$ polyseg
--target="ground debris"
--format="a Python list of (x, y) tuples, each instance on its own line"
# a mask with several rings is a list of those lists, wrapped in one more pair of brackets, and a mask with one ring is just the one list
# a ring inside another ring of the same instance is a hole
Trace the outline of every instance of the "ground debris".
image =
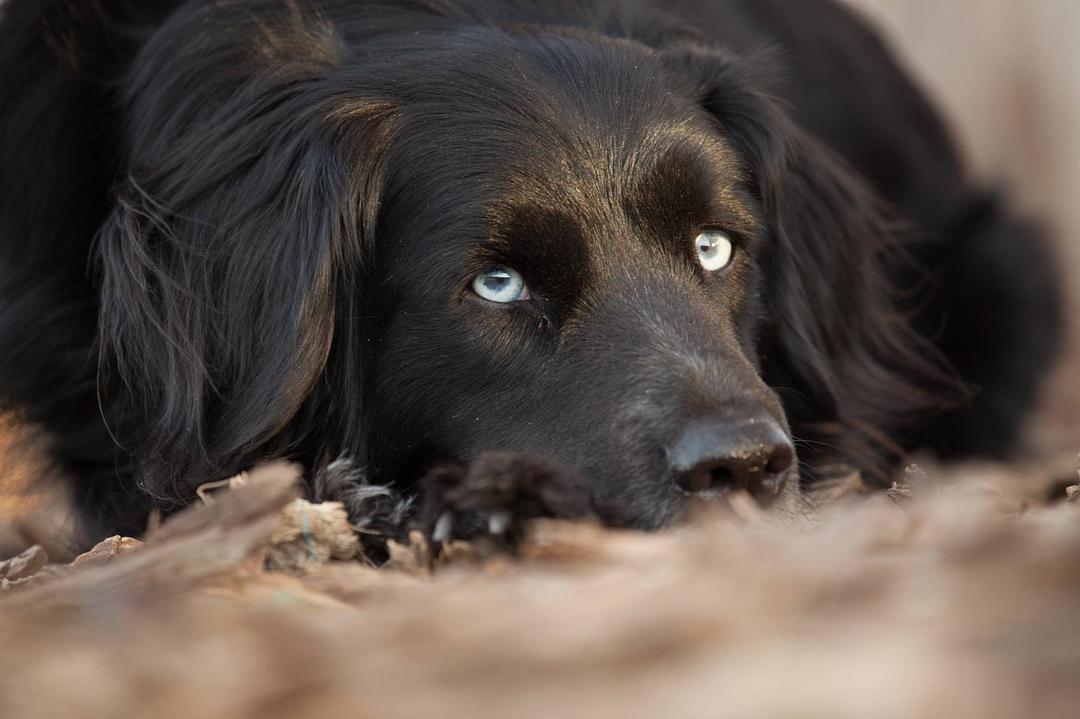
[(148, 532), (144, 543), (124, 537), (113, 537), (103, 541), (69, 565), (53, 567), (46, 582), (31, 582), (9, 599), (7, 608), (33, 614), (46, 614), (60, 610), (89, 611), (112, 604), (129, 602), (140, 597), (160, 597), (176, 595), (261, 563), (264, 553), (281, 522), (280, 511), (299, 494), (299, 472), (295, 465), (275, 463), (252, 471), (251, 481), (236, 486), (208, 503), (189, 507)]
[(890, 488), (886, 490), (886, 494), (890, 499), (899, 504), (906, 502), (914, 497), (914, 493), (909, 484), (897, 482), (893, 482)]
[(502, 554), (503, 549), (494, 543), (487, 542), (485, 537), (478, 537), (475, 541), (451, 540), (443, 541), (437, 546), (428, 540), (422, 531), (415, 529), (409, 532), (406, 540), (402, 542), (391, 540), (387, 541), (388, 559), (383, 568), (415, 576), (428, 576), (439, 568), (454, 564), (465, 564), (476, 563)]
[(243, 526), (262, 518), (273, 517), (289, 503), (299, 496), (302, 470), (299, 465), (281, 461), (258, 466), (249, 472), (245, 472), (227, 481), (228, 490), (211, 495), (200, 491), (205, 503), (195, 505), (172, 517), (158, 528), (148, 532), (147, 542), (151, 544), (167, 542), (178, 537), (195, 535), (207, 528), (222, 530)]
[(343, 504), (339, 502), (327, 502), (315, 504), (303, 499), (296, 499), (281, 510), (282, 525), (271, 538), (266, 558), (267, 568), (274, 571), (303, 572), (332, 560), (348, 560), (357, 558), (361, 551), (360, 540), (350, 524), (348, 514)]
[[(1071, 506), (1038, 504), (1040, 482), (1027, 489), (1007, 481), (1009, 472), (956, 479), (934, 465), (935, 488), (899, 505), (868, 493), (849, 477), (842, 498), (810, 527), (759, 521), (756, 505), (730, 508), (682, 529), (650, 534), (603, 528), (598, 522), (540, 520), (527, 523), (516, 557), (485, 552), (483, 542), (446, 541), (437, 551), (419, 530), (388, 546), (389, 564), (381, 571), (359, 561), (340, 507), (299, 501), (294, 468), (279, 466), (206, 494), (207, 501), (167, 520), (143, 543), (112, 537), (46, 582), (35, 579), (56, 564), (40, 569), (23, 589), (0, 593), (0, 715), (40, 719), (63, 714), (98, 719), (129, 715), (184, 719), (194, 716), (348, 716), (410, 717), (463, 715), (539, 719), (557, 702), (563, 716), (602, 719), (636, 716), (824, 716), (853, 719), (880, 714), (929, 719), (960, 714), (996, 719), (1018, 716), (1071, 716), (1080, 697), (1076, 636), (1080, 636), (1080, 517)], [(273, 572), (275, 546), (296, 562)]]
[(15, 557), (0, 562), (0, 581), (13, 582), (31, 577), (48, 563), (48, 555), (40, 545), (34, 545)]
[(77, 567), (103, 564), (107, 563), (115, 558), (136, 550), (143, 546), (142, 540), (117, 535), (101, 541), (90, 550), (80, 555), (71, 563), (70, 567)]
[(385, 568), (395, 570), (414, 575), (421, 575), (430, 573), (435, 561), (435, 555), (430, 544), (419, 530), (412, 530), (409, 534), (407, 541), (403, 542), (388, 540), (387, 547), (389, 557)]

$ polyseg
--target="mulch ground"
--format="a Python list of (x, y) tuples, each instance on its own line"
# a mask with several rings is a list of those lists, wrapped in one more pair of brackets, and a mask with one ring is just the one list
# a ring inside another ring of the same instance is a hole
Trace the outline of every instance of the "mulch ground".
[(393, 544), (389, 566), (375, 569), (360, 558), (358, 541), (339, 506), (300, 501), (295, 466), (266, 466), (149, 532), (144, 541), (114, 537), (70, 564), (51, 564), (40, 547), (0, 565), (0, 717), (449, 717), (943, 717), (1076, 717), (1080, 711), (1080, 504), (1059, 491), (1074, 467), (910, 469), (907, 482), (887, 494), (866, 494), (854, 476), (821, 491), (804, 521), (780, 524), (738, 503), (680, 530), (648, 535), (577, 524), (535, 522), (515, 557), (482, 545), (455, 544), (435, 553), (417, 534), (409, 544)]

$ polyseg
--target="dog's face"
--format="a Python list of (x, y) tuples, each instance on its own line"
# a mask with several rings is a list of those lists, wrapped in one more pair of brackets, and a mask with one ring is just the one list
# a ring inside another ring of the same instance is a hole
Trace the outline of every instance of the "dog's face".
[(521, 76), (502, 77), (462, 70), (453, 89), (426, 88), (419, 102), (401, 109), (405, 138), (392, 157), (379, 230), (377, 332), (372, 372), (372, 446), (389, 478), (416, 478), (429, 463), (450, 458), (465, 462), (485, 450), (504, 449), (551, 457), (589, 478), (599, 510), (610, 520), (655, 527), (679, 516), (688, 504), (744, 487), (768, 504), (786, 487), (795, 490), (793, 450), (780, 401), (761, 378), (758, 347), (763, 310), (762, 246), (766, 241), (761, 208), (745, 183), (744, 162), (698, 104), (668, 93), (660, 63), (640, 53), (641, 77), (625, 78), (626, 52), (566, 43), (589, 85), (573, 86), (573, 76), (520, 57)]
[[(673, 521), (695, 503), (745, 488), (767, 505), (798, 491), (792, 425), (874, 417), (864, 389), (885, 376), (878, 358), (904, 355), (902, 338), (883, 323), (876, 255), (883, 242), (874, 210), (831, 158), (807, 141), (768, 99), (743, 87), (744, 72), (727, 57), (693, 48), (662, 53), (628, 41), (534, 28), (399, 35), (367, 40), (340, 19), (290, 41), (236, 43), (247, 17), (222, 6), (217, 24), (192, 13), (149, 45), (128, 87), (130, 181), (101, 240), (104, 339), (129, 396), (116, 425), (127, 423), (156, 487), (196, 481), (268, 454), (297, 453), (316, 462), (349, 451), (365, 454), (377, 479), (408, 487), (434, 462), (468, 461), (485, 450), (513, 450), (551, 458), (587, 477), (600, 515), (614, 523), (651, 528)], [(185, 51), (195, 34), (200, 56)]]

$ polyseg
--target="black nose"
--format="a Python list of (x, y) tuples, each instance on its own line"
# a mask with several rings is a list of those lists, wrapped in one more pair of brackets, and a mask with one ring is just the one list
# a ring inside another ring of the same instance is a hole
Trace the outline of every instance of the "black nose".
[(698, 495), (721, 494), (737, 490), (745, 490), (765, 505), (782, 491), (795, 455), (790, 439), (778, 423), (770, 417), (755, 416), (750, 418), (700, 420), (689, 425), (682, 431), (668, 451), (670, 466), (676, 482), (684, 491)]

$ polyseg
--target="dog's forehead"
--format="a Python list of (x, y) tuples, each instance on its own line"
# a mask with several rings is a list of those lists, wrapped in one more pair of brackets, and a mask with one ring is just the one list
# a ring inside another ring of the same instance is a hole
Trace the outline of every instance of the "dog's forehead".
[(409, 163), (414, 167), (408, 195), (423, 202), (408, 203), (410, 234), (421, 235), (462, 256), (473, 254), (479, 245), (549, 241), (549, 258), (565, 250), (566, 256), (624, 254), (648, 233), (655, 236), (691, 233), (690, 223), (722, 226), (749, 235), (757, 231), (757, 218), (743, 188), (741, 167), (737, 155), (710, 126), (664, 120), (632, 131), (618, 124), (565, 129), (561, 143), (546, 143), (519, 136), (501, 144), (502, 137), (457, 137), (452, 146), (431, 147), (423, 164)]
[(713, 192), (722, 192), (740, 181), (739, 159), (719, 134), (704, 125), (658, 117), (647, 126), (630, 128), (616, 124), (609, 126), (596, 126), (561, 146), (554, 146), (506, 169), (507, 183), (513, 194), (544, 200), (553, 207), (574, 208), (580, 212), (623, 211), (626, 203), (650, 186), (667, 185), (673, 189), (689, 190), (695, 187), (709, 186)]
[[(407, 234), (429, 238), (422, 246), (465, 254), (509, 225), (521, 229), (520, 217), (558, 216), (560, 226), (574, 225), (579, 231), (563, 233), (567, 244), (574, 237), (584, 238), (589, 246), (633, 235), (632, 216), (638, 209), (655, 216), (692, 216), (701, 222), (718, 216), (747, 224), (754, 222), (738, 190), (741, 180), (740, 160), (712, 119), (692, 98), (681, 96), (669, 86), (658, 62), (646, 53), (617, 46), (592, 46), (583, 40), (557, 38), (550, 43), (528, 44), (525, 52), (501, 47), (469, 54), (445, 76), (424, 83), (402, 106), (392, 197), (410, 199), (397, 205)], [(412, 245), (421, 262), (429, 250)], [(711, 212), (719, 204), (725, 212)]]
[[(590, 98), (578, 95), (574, 87), (541, 88), (543, 100), (532, 98), (538, 87), (515, 88), (497, 103), (470, 103), (470, 92), (445, 91), (453, 99), (416, 108), (404, 128), (406, 166), (419, 169), (413, 182), (440, 184), (432, 189), (433, 195), (449, 185), (481, 202), (510, 205), (521, 199), (584, 214), (617, 204), (659, 171), (666, 171), (670, 182), (711, 182), (719, 189), (737, 184), (741, 178), (741, 159), (706, 115), (689, 100), (659, 95), (646, 86), (639, 93), (624, 87), (617, 98), (600, 91)], [(612, 112), (617, 104), (626, 111)]]

